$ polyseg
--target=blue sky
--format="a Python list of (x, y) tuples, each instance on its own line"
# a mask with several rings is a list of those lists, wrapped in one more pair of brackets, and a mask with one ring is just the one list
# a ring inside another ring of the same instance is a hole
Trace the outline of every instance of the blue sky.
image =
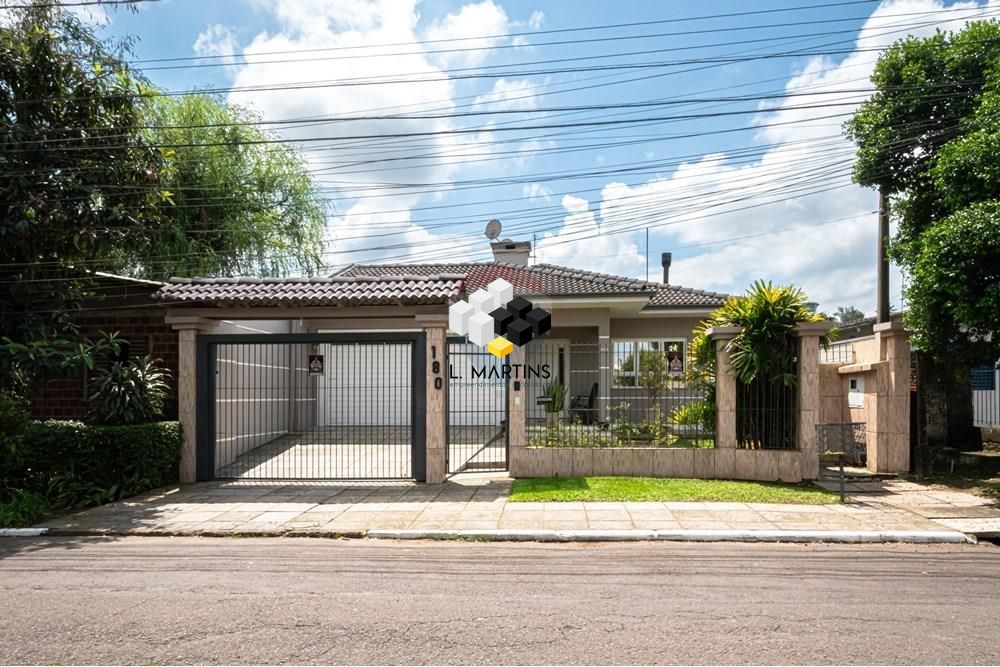
[[(996, 14), (997, 5), (908, 0), (795, 9), (811, 2), (634, 2), (273, 0), (164, 0), (143, 5), (137, 13), (110, 10), (104, 31), (138, 36), (134, 56), (150, 78), (164, 89), (222, 88), (232, 102), (253, 107), (268, 120), (341, 117), (341, 121), (284, 127), (283, 133), (301, 144), (330, 207), (326, 261), (332, 267), (359, 261), (411, 262), (489, 259), (488, 243), (481, 232), (489, 218), (501, 218), (508, 238), (535, 240), (535, 260), (639, 277), (658, 278), (660, 252), (674, 252), (673, 283), (721, 291), (740, 291), (756, 277), (801, 284), (826, 310), (851, 303), (871, 312), (874, 305), (875, 194), (850, 184), (851, 145), (839, 135), (842, 122), (864, 97), (878, 49), (907, 34), (928, 34), (938, 27), (958, 29), (967, 18)], [(389, 139), (344, 139), (388, 133), (410, 135)], [(786, 11), (727, 17), (719, 14), (782, 9)], [(599, 26), (637, 22), (646, 24), (603, 30)], [(196, 56), (201, 60), (152, 62)]]

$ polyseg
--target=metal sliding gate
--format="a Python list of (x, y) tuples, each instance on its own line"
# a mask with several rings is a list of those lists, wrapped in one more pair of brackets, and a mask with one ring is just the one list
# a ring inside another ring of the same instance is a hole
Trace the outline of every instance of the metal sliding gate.
[(354, 333), (350, 334), (292, 334), (212, 335), (200, 337), (198, 360), (198, 479), (226, 478), (276, 480), (425, 479), (425, 357), (423, 333)]
[(447, 468), (449, 474), (464, 472), (503, 471), (508, 469), (507, 381), (502, 374), (503, 362), (484, 349), (461, 338), (449, 339), (448, 350), (448, 379)]

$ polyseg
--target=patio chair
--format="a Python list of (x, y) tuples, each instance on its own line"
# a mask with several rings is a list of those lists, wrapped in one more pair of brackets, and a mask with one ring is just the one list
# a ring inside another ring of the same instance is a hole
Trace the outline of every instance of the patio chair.
[(598, 383), (594, 382), (588, 396), (573, 396), (570, 403), (569, 411), (571, 420), (579, 414), (581, 423), (589, 425), (594, 424), (598, 421), (598, 412), (596, 407), (596, 403), (598, 391)]

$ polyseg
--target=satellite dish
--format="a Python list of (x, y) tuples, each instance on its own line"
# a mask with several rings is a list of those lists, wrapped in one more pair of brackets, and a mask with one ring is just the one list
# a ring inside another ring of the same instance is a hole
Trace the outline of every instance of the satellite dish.
[(500, 236), (502, 229), (501, 222), (497, 219), (492, 219), (486, 224), (485, 233), (486, 237), (492, 240), (496, 239)]

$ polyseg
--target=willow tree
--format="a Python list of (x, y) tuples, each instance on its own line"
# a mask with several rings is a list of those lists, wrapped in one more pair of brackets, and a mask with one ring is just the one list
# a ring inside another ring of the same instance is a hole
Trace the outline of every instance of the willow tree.
[(310, 175), (304, 158), (277, 136), (261, 128), (258, 117), (249, 110), (228, 104), (217, 96), (193, 95), (181, 97), (155, 96), (149, 105), (148, 138), (161, 150), (166, 164), (159, 178), (167, 202), (161, 208), (162, 220), (137, 244), (122, 249), (112, 258), (122, 271), (139, 277), (162, 279), (172, 276), (227, 276), (238, 275), (277, 276), (302, 273), (310, 274), (320, 269), (326, 206)]

